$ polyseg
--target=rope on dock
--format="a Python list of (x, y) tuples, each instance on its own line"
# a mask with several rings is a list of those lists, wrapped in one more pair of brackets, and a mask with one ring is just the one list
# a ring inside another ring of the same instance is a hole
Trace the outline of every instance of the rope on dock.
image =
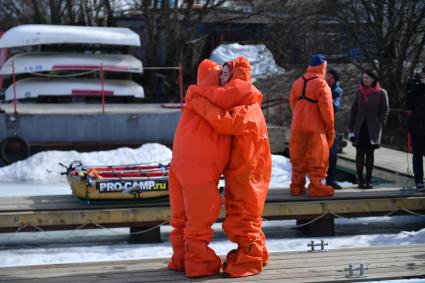
[[(89, 225), (93, 225), (97, 227), (111, 232), (118, 235), (137, 235), (149, 232), (167, 224), (170, 221), (166, 220), (159, 224), (144, 230), (135, 232), (126, 233), (122, 233), (101, 225), (97, 223), (87, 223), (79, 226), (72, 230), (79, 230)], [(345, 217), (331, 211), (328, 211), (315, 218), (308, 222), (299, 225), (295, 225), (287, 227), (283, 227), (283, 229), (294, 229), (309, 225), (317, 221), (327, 215), (331, 215), (337, 218), (346, 219), (350, 219), (347, 217)], [(403, 211), (416, 216), (425, 217), (425, 215), (403, 208), (398, 208), (382, 216), (375, 218), (384, 218), (392, 215), (399, 211)], [(45, 231), (37, 225), (33, 224), (28, 224), (23, 226), (19, 226), (15, 233), (21, 232), (28, 227), (32, 227), (44, 233)], [(272, 221), (263, 218), (264, 221)]]
[[(331, 211), (327, 211), (322, 214), (321, 215), (306, 223), (291, 226), (287, 227), (282, 227), (285, 229), (294, 229), (302, 227), (313, 223), (317, 221), (327, 215), (332, 215), (337, 218), (346, 219), (350, 219), (350, 218), (342, 216), (338, 214)], [(417, 213), (404, 208), (398, 208), (382, 216), (376, 217), (377, 218), (384, 218), (392, 215), (399, 211), (404, 211), (410, 214), (417, 216), (425, 217), (425, 215), (423, 214)], [(262, 219), (266, 221), (271, 221), (264, 218)]]
[[(136, 235), (146, 233), (156, 229), (167, 224), (170, 221), (166, 220), (159, 224), (144, 230), (135, 232), (125, 233), (121, 233), (114, 230), (96, 223), (87, 223), (79, 226), (74, 229), (73, 230), (77, 231), (89, 225), (93, 225), (97, 227), (102, 229), (107, 230), (115, 234), (122, 235)], [(44, 233), (45, 231), (40, 227), (34, 224), (26, 224), (28, 225), (19, 226), (17, 230), (16, 229), (15, 234), (22, 231), (26, 228), (28, 227), (32, 227)]]

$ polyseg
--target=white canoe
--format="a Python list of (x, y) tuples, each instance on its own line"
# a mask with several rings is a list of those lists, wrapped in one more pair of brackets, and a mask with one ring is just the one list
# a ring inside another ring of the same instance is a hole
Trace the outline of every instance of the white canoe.
[[(16, 82), (16, 99), (32, 99), (41, 96), (102, 96), (101, 85), (101, 81), (99, 80), (78, 78), (64, 79), (40, 78), (26, 78)], [(142, 86), (130, 80), (105, 80), (103, 94), (104, 92), (105, 97), (120, 96), (140, 98), (144, 98), (144, 91)], [(5, 93), (5, 100), (10, 101), (14, 99), (14, 88), (12, 83), (7, 89)]]
[(104, 71), (113, 72), (143, 73), (142, 62), (138, 59), (131, 55), (123, 54), (103, 54), (81, 53), (38, 52), (28, 52), (18, 54), (8, 59), (0, 70), (0, 75), (9, 75), (13, 74), (12, 61), (15, 66), (15, 74), (55, 71), (87, 71), (99, 69), (102, 63)]
[(0, 39), (0, 48), (6, 48), (35, 45), (56, 44), (85, 44), (108, 45), (133, 46), (140, 46), (141, 44), (139, 35), (128, 28), (106, 27), (71, 26), (65, 25), (43, 25), (32, 24), (28, 25), (22, 25), (14, 27), (5, 32)]

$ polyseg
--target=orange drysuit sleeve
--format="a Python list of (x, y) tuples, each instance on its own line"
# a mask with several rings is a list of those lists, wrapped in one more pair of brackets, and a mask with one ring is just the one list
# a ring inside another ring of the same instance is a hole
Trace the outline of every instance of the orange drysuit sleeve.
[(249, 110), (247, 106), (239, 106), (231, 108), (229, 111), (224, 110), (216, 106), (206, 99), (198, 96), (193, 98), (187, 103), (187, 107), (195, 112), (210, 123), (213, 128), (220, 134), (229, 135), (239, 135), (248, 133), (251, 131), (259, 132), (256, 128), (256, 124), (247, 120), (246, 118)]
[(190, 102), (192, 98), (199, 95), (206, 98), (215, 105), (220, 108), (227, 110), (233, 107), (250, 104), (257, 102), (261, 104), (262, 98), (258, 91), (254, 86), (239, 79), (233, 79), (224, 87), (216, 87), (195, 85), (191, 85), (188, 89), (186, 98), (186, 102)]
[(291, 111), (294, 112), (296, 103), (298, 98), (297, 97), (296, 89), (295, 84), (295, 82), (292, 86), (290, 94), (290, 98), (289, 100)]
[(328, 87), (326, 87), (321, 89), (321, 93), (318, 98), (318, 105), (320, 112), (322, 118), (325, 124), (325, 128), (326, 138), (328, 143), (329, 149), (333, 144), (335, 131), (334, 133), (334, 115), (332, 97), (331, 89)]

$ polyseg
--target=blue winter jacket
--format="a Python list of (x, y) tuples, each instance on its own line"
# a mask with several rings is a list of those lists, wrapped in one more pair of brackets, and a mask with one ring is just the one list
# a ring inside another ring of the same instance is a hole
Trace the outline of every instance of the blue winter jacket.
[(338, 81), (337, 80), (331, 89), (332, 93), (333, 103), (334, 113), (335, 113), (340, 109), (343, 92), (343, 90), (340, 85)]

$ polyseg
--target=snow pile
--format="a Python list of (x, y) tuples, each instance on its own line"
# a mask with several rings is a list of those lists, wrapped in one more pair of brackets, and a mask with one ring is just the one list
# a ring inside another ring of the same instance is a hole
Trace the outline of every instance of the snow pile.
[(291, 164), (289, 159), (283, 156), (279, 155), (272, 155), (272, 175), (270, 183), (270, 187), (289, 188), (291, 177), (291, 171), (292, 169)]
[(249, 61), (252, 67), (252, 73), (253, 81), (262, 78), (266, 78), (272, 76), (283, 74), (285, 71), (282, 67), (278, 66), (275, 61), (272, 53), (268, 50), (264, 44), (250, 45), (243, 45), (236, 43), (231, 44), (223, 44), (217, 47), (210, 55), (210, 59), (217, 63), (221, 65), (225, 63), (226, 61), (234, 59), (241, 56), (245, 56)]
[[(154, 163), (159, 162), (166, 163), (171, 160), (172, 153), (170, 149), (160, 144), (152, 143), (143, 145), (137, 149), (121, 148), (114, 150), (84, 153), (80, 153), (76, 151), (48, 151), (38, 153), (24, 160), (17, 162), (6, 167), (0, 168), (0, 180), (5, 183), (16, 182), (33, 182), (37, 183), (37, 187), (44, 183), (51, 183), (66, 182), (65, 177), (59, 173), (66, 171), (58, 164), (61, 163), (67, 166), (73, 161), (77, 160), (88, 166), (120, 165), (146, 163)], [(291, 175), (291, 165), (289, 161), (286, 157), (277, 155), (272, 155), (272, 170), (271, 187), (289, 187)], [(0, 185), (0, 194), (1, 192), (1, 183)]]
[(67, 166), (73, 161), (77, 160), (82, 162), (85, 165), (120, 165), (146, 163), (154, 163), (159, 162), (166, 163), (171, 160), (171, 150), (164, 145), (152, 143), (150, 144), (145, 144), (136, 149), (124, 148), (120, 148), (115, 150), (94, 152), (84, 153), (80, 153), (76, 151), (48, 151), (38, 153), (24, 160), (17, 162), (5, 167), (0, 168), (0, 178), (1, 182), (32, 181), (44, 183), (61, 182), (66, 182), (65, 178), (60, 173), (65, 169), (58, 164), (61, 163)]

